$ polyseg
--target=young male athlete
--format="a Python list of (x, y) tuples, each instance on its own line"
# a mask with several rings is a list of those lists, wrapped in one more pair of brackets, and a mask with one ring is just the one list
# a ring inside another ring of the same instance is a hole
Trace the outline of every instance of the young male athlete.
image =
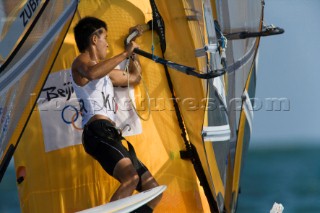
[[(80, 54), (74, 61), (71, 68), (72, 72), (73, 86), (77, 97), (83, 101), (84, 106), (82, 111), (84, 131), (82, 137), (85, 151), (98, 161), (107, 173), (117, 179), (120, 183), (119, 187), (112, 196), (111, 201), (117, 200), (131, 195), (135, 189), (142, 191), (158, 186), (158, 184), (146, 167), (137, 159), (132, 149), (127, 150), (121, 143), (122, 138), (121, 133), (115, 126), (115, 110), (112, 106), (114, 93), (113, 86), (127, 86), (128, 77), (124, 70), (116, 70), (115, 67), (127, 58), (130, 58), (129, 71), (130, 72), (129, 79), (130, 85), (137, 85), (140, 81), (141, 68), (138, 58), (133, 52), (134, 48), (138, 48), (138, 45), (133, 41), (129, 44), (123, 52), (111, 58), (106, 59), (107, 50), (109, 46), (107, 40), (108, 31), (106, 23), (99, 19), (92, 17), (85, 17), (78, 22), (74, 29), (75, 40)], [(159, 203), (161, 196), (160, 196), (135, 211), (136, 212), (152, 212), (154, 207)], [(142, 29), (139, 25), (130, 30), (138, 30), (138, 36), (142, 35)]]

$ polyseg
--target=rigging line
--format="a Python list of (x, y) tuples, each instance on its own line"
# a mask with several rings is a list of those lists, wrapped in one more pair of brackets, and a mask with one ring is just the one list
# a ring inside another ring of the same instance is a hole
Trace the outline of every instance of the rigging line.
[[(148, 103), (148, 113), (145, 119), (138, 111), (135, 106), (133, 101), (130, 95), (130, 81), (129, 83), (130, 75), (129, 68), (130, 58), (128, 58), (126, 62), (125, 72), (127, 75), (127, 94), (129, 98), (131, 105), (135, 112), (141, 120), (148, 121), (150, 119), (151, 111), (151, 105), (149, 92), (145, 82), (143, 79), (141, 74), (139, 74), (141, 78), (144, 88), (147, 97)], [(134, 65), (136, 66), (136, 65), (133, 60)]]

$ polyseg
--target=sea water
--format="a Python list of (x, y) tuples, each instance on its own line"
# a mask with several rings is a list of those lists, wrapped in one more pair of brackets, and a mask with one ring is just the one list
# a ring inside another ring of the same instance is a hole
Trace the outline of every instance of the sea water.
[[(284, 207), (283, 213), (320, 213), (320, 146), (291, 146), (289, 145), (280, 147), (274, 146), (270, 147), (266, 146), (258, 148), (251, 148), (247, 154), (242, 172), (241, 181), (241, 191), (239, 196), (237, 213), (269, 213), (274, 202), (281, 203)], [(0, 213), (19, 213), (20, 209), (13, 165), (11, 163), (0, 185)]]
[(274, 202), (281, 203), (284, 207), (284, 213), (320, 213), (320, 147), (310, 145), (306, 146), (296, 145), (291, 145), (286, 142), (287, 146), (273, 147), (264, 146), (263, 148), (251, 149), (248, 153), (242, 173), (241, 182), (241, 192), (239, 196), (237, 213), (269, 213)]
[(14, 168), (13, 161), (11, 161), (7, 170), (0, 184), (0, 213), (19, 213), (21, 212), (20, 207), (17, 189), (16, 182), (16, 177)]

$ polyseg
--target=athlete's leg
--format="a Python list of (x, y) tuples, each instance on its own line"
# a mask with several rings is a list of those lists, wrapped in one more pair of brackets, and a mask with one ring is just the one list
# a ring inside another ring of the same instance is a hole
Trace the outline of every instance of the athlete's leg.
[(131, 195), (133, 195), (132, 194), (136, 188), (139, 181), (139, 177), (136, 171), (136, 170), (132, 164), (131, 160), (128, 158), (122, 158), (116, 165), (113, 171), (113, 177), (115, 177), (120, 183), (120, 185), (116, 191), (113, 195), (110, 201), (112, 201), (127, 197)]
[[(149, 171), (147, 171), (143, 173), (141, 177), (142, 191), (143, 191), (159, 186), (159, 185), (155, 179), (154, 178)], [(161, 194), (154, 199), (147, 203), (149, 204), (147, 204), (150, 208), (154, 209), (156, 206), (160, 201), (162, 197), (162, 194)]]

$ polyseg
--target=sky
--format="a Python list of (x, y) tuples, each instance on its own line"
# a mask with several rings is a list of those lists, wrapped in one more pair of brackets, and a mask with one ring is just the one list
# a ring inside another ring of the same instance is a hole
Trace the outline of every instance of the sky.
[[(320, 41), (319, 37), (320, 33), (320, 0), (265, 0), (265, 24), (273, 24), (285, 29), (285, 33), (281, 35), (262, 38), (260, 43), (258, 73), (257, 81), (256, 96), (262, 106), (261, 109), (255, 111), (253, 124), (252, 143), (253, 146), (267, 144), (284, 145), (296, 143), (320, 144), (320, 86), (319, 82), (320, 76), (319, 67), (317, 62), (319, 54)], [(270, 98), (283, 99), (281, 107), (271, 109), (268, 101)]]

